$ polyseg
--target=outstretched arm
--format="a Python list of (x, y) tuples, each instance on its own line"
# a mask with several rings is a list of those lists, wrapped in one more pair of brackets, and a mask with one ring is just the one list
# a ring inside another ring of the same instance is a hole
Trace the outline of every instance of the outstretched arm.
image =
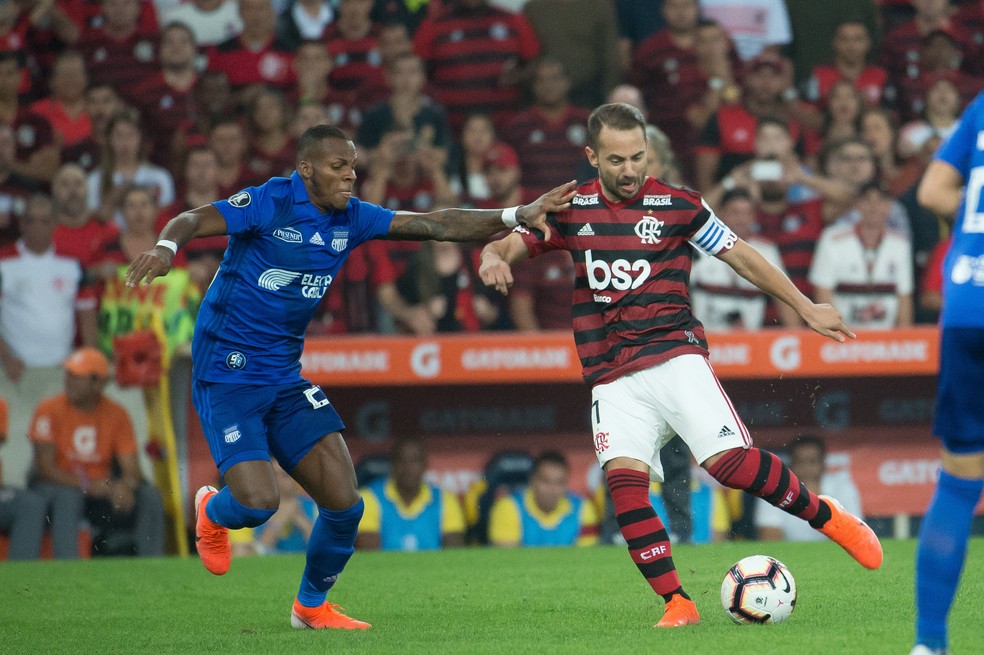
[[(400, 211), (395, 214), (387, 237), (391, 239), (406, 240), (470, 241), (484, 239), (512, 225), (504, 221), (505, 209), (473, 210), (452, 208), (423, 213), (417, 213)], [(551, 190), (529, 205), (522, 205), (517, 208), (515, 218), (520, 223), (540, 230), (549, 236), (549, 229), (546, 224), (546, 214), (559, 212), (569, 208), (571, 200), (575, 194), (576, 182), (572, 181)]]
[(508, 295), (508, 291), (513, 283), (513, 277), (511, 271), (511, 265), (529, 256), (528, 250), (520, 235), (514, 232), (499, 240), (489, 243), (482, 249), (479, 273), (482, 280), (487, 286), (491, 286), (504, 295)]
[[(165, 226), (160, 235), (160, 239), (174, 242), (179, 249), (193, 238), (226, 234), (227, 227), (224, 217), (213, 205), (209, 204), (182, 213), (170, 220)], [(157, 245), (152, 249), (137, 256), (127, 269), (126, 280), (128, 286), (135, 287), (142, 279), (147, 285), (155, 278), (169, 273), (175, 253), (165, 246)]]
[(815, 304), (799, 291), (788, 277), (743, 240), (738, 239), (734, 247), (717, 257), (730, 265), (737, 273), (760, 289), (788, 305), (797, 313), (810, 328), (822, 335), (843, 343), (848, 338), (855, 338), (855, 334), (846, 327), (838, 311), (831, 304)]

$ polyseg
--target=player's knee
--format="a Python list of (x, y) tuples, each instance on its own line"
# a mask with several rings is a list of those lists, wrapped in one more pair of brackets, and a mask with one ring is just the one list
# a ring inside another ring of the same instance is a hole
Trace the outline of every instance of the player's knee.
[(259, 488), (241, 491), (237, 490), (234, 496), (237, 501), (246, 508), (265, 511), (269, 511), (271, 514), (278, 509), (280, 499), (278, 490), (275, 488)]

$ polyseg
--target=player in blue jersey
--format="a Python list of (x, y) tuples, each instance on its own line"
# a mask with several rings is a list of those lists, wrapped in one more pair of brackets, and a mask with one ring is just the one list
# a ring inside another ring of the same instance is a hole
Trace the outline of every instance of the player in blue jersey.
[(320, 124), (307, 130), (298, 141), (296, 170), (290, 178), (273, 178), (261, 186), (248, 188), (227, 199), (178, 214), (163, 228), (157, 247), (137, 257), (128, 270), (127, 284), (147, 283), (169, 271), (175, 252), (192, 238), (226, 234), (231, 237), (222, 262), (199, 310), (193, 342), (193, 401), (213, 458), (227, 486), (220, 491), (203, 486), (196, 495), (196, 533), (199, 554), (208, 571), (220, 576), (228, 570), (231, 558), (228, 530), (261, 525), (273, 515), (280, 501), (271, 454), (317, 503), (319, 510), (309, 541), (306, 565), (291, 616), (292, 627), (366, 629), (370, 624), (347, 617), (325, 598), (351, 555), (363, 508), (350, 455), (341, 436), (343, 423), (321, 388), (300, 377), (300, 359), (306, 327), (348, 254), (362, 242), (372, 239), (471, 241), (485, 238), (519, 222), (545, 229), (544, 214), (569, 207), (574, 182), (556, 188), (529, 205), (501, 210), (446, 209), (427, 213), (396, 212), (367, 203), (353, 196), (357, 155), (353, 142), (338, 128)]
[(921, 525), (916, 560), (916, 645), (911, 655), (924, 655), (947, 652), (947, 620), (964, 563), (972, 518), (984, 485), (984, 402), (980, 399), (984, 383), (984, 194), (984, 92), (967, 107), (954, 134), (939, 149), (919, 185), (917, 197), (920, 204), (947, 220), (955, 216), (952, 244), (944, 264), (943, 307), (940, 320), (941, 338), (937, 401), (933, 432), (941, 441), (941, 470), (936, 490)]

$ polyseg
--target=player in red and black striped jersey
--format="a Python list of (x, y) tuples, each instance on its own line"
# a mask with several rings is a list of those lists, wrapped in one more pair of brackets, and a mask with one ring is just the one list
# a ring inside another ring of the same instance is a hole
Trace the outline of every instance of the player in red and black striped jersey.
[(482, 281), (506, 293), (513, 280), (510, 265), (524, 258), (556, 250), (570, 251), (576, 271), (573, 311), (574, 336), (586, 381), (592, 386), (592, 420), (596, 454), (606, 473), (618, 523), (634, 562), (657, 594), (668, 603), (658, 627), (676, 627), (700, 622), (696, 606), (684, 591), (673, 563), (668, 536), (648, 497), (650, 475), (663, 479), (658, 450), (677, 433), (685, 440), (699, 463), (724, 486), (745, 490), (804, 520), (836, 542), (868, 569), (880, 566), (882, 555), (877, 537), (863, 522), (844, 511), (835, 500), (813, 494), (774, 454), (752, 447), (748, 432), (709, 365), (703, 327), (691, 312), (688, 285), (694, 249), (720, 258), (744, 278), (794, 309), (810, 328), (837, 341), (855, 337), (832, 306), (813, 304), (789, 279), (725, 225), (696, 193), (646, 176), (645, 120), (637, 108), (618, 103), (599, 106), (589, 118), (587, 155), (600, 177), (579, 187), (569, 209), (547, 216), (548, 232), (516, 230), (482, 250)]

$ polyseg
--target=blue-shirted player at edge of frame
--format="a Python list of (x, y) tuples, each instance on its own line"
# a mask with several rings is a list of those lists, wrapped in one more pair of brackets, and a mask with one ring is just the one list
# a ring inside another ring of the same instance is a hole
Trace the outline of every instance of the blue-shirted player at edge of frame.
[(984, 385), (984, 193), (984, 92), (967, 107), (954, 134), (940, 147), (916, 190), (919, 203), (945, 219), (955, 218), (952, 242), (944, 264), (943, 304), (940, 321), (940, 365), (933, 433), (941, 440), (941, 469), (936, 489), (921, 525), (916, 556), (916, 636), (912, 655), (944, 654), (948, 652), (947, 620), (964, 565), (973, 514), (984, 487), (984, 402), (980, 396)]
[(371, 239), (474, 241), (521, 223), (546, 230), (545, 214), (568, 208), (575, 189), (574, 181), (553, 189), (529, 205), (495, 210), (446, 209), (425, 213), (394, 211), (363, 202), (353, 196), (357, 151), (352, 141), (338, 128), (322, 124), (308, 129), (298, 141), (296, 171), (288, 178), (275, 178), (223, 200), (181, 213), (166, 224), (155, 248), (138, 256), (128, 268), (127, 283), (131, 286), (167, 274), (176, 251), (194, 237), (228, 234), (231, 238), (218, 272), (207, 291), (197, 318), (193, 342), (193, 400), (212, 456), (227, 486), (220, 491), (208, 486), (199, 489), (195, 498), (197, 550), (205, 567), (215, 575), (225, 574), (231, 563), (228, 530), (262, 525), (274, 514), (280, 500), (271, 454), (317, 503), (319, 510), (309, 541), (305, 567), (290, 619), (296, 629), (367, 629), (371, 624), (348, 617), (325, 597), (353, 553), (356, 531), (364, 508), (349, 453), (340, 433), (345, 426), (320, 387), (302, 378), (300, 361), (306, 329), (321, 299), (349, 253), (360, 244)]

